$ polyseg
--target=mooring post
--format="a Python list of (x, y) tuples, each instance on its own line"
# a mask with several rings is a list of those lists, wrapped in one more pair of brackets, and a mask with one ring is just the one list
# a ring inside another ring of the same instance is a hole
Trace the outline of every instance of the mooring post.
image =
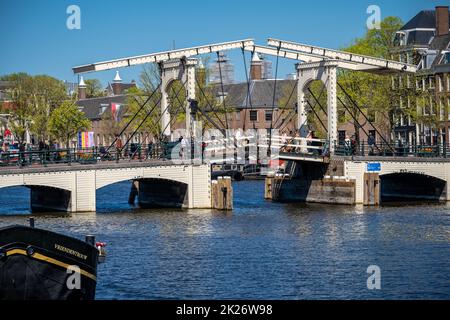
[(35, 226), (35, 219), (32, 217), (30, 217), (29, 220), (29, 224), (31, 228), (34, 228)]
[(93, 246), (95, 246), (95, 236), (93, 235), (86, 235), (85, 238), (85, 242), (92, 245)]

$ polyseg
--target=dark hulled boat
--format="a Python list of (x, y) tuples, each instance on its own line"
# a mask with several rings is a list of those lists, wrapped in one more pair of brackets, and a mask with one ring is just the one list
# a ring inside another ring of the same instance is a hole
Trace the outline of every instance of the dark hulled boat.
[(97, 267), (99, 255), (99, 250), (94, 244), (93, 238), (87, 237), (86, 242), (75, 238), (49, 231), (32, 227), (16, 225), (0, 228), (0, 300), (90, 300), (95, 298)]

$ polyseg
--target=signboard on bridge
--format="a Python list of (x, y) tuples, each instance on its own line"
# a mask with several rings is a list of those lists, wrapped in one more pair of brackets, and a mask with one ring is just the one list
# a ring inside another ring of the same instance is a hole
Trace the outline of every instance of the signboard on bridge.
[(372, 163), (367, 163), (367, 172), (380, 172), (381, 170), (381, 163), (379, 162), (374, 162)]

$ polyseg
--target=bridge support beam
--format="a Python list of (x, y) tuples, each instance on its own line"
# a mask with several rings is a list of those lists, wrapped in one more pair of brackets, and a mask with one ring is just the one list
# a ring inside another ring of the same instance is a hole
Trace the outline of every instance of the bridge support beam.
[(193, 120), (191, 117), (189, 99), (195, 99), (195, 87), (196, 83), (195, 78), (195, 68), (198, 62), (198, 59), (177, 59), (161, 62), (160, 65), (161, 87), (161, 110), (162, 114), (161, 119), (161, 128), (164, 130), (163, 135), (167, 137), (171, 135), (169, 105), (168, 97), (169, 97), (168, 91), (173, 81), (178, 80), (185, 86), (186, 96), (185, 106), (186, 118), (186, 133), (189, 135), (191, 131), (191, 127)]
[(337, 72), (338, 62), (334, 61), (321, 61), (323, 62), (306, 63), (296, 64), (298, 83), (298, 126), (301, 137), (306, 137), (307, 133), (308, 133), (306, 100), (305, 93), (310, 83), (316, 80), (321, 80), (327, 89), (327, 112), (328, 116), (327, 123), (327, 128), (330, 154), (334, 152), (334, 147), (337, 140), (337, 96)]

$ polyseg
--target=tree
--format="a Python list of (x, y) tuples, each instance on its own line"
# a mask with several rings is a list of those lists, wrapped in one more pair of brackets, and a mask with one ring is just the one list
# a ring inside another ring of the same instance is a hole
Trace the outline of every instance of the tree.
[(29, 94), (32, 96), (32, 120), (30, 124), (30, 130), (39, 140), (43, 140), (47, 139), (49, 135), (48, 128), (48, 123), (49, 117), (53, 110), (63, 103), (63, 101), (67, 99), (66, 89), (62, 81), (46, 75), (37, 75), (32, 78), (33, 86), (32, 90)]
[(27, 127), (32, 118), (32, 107), (29, 102), (30, 98), (28, 93), (32, 87), (32, 77), (25, 73), (16, 73), (2, 77), (2, 80), (11, 82), (11, 88), (7, 92), (7, 98), (11, 103), (3, 107), (3, 112), (8, 112), (10, 116), (8, 125), (14, 137), (19, 144), (24, 144)]
[(86, 88), (86, 98), (92, 98), (105, 96), (105, 91), (104, 93), (103, 87), (101, 83), (98, 79), (87, 79), (89, 80), (85, 80)]
[[(387, 76), (366, 73), (346, 70), (341, 70), (338, 75), (338, 82), (343, 85), (350, 98), (341, 91), (337, 95), (345, 104), (354, 117), (359, 120), (361, 114), (358, 108), (353, 104), (351, 100), (355, 101), (365, 114), (373, 118), (378, 127), (386, 134), (390, 131), (393, 126), (392, 119), (392, 114), (394, 110), (396, 98), (391, 86), (391, 78)], [(367, 30), (366, 34), (361, 38), (356, 39), (353, 44), (344, 49), (345, 51), (360, 54), (373, 56), (383, 58), (389, 58), (391, 52), (394, 47), (394, 40), (395, 32), (400, 29), (403, 24), (399, 18), (395, 17), (387, 17), (381, 22), (380, 29)], [(359, 124), (350, 117), (347, 111), (346, 121), (352, 121), (354, 126), (356, 141), (359, 142)]]
[(61, 143), (64, 143), (68, 148), (70, 145), (70, 140), (75, 137), (78, 132), (86, 130), (90, 127), (90, 121), (86, 117), (84, 113), (79, 110), (73, 101), (64, 101), (62, 105), (57, 108), (51, 113), (48, 126), (49, 126), (49, 130), (53, 137)]
[(47, 126), (50, 113), (67, 98), (65, 86), (62, 82), (50, 76), (44, 75), (31, 76), (25, 73), (15, 73), (7, 75), (1, 77), (2, 80), (11, 82), (11, 88), (7, 90), (7, 98), (11, 101), (4, 112), (10, 113), (9, 122), (9, 126), (17, 142), (21, 144), (25, 142), (27, 129), (41, 140), (45, 140), (48, 136)]

